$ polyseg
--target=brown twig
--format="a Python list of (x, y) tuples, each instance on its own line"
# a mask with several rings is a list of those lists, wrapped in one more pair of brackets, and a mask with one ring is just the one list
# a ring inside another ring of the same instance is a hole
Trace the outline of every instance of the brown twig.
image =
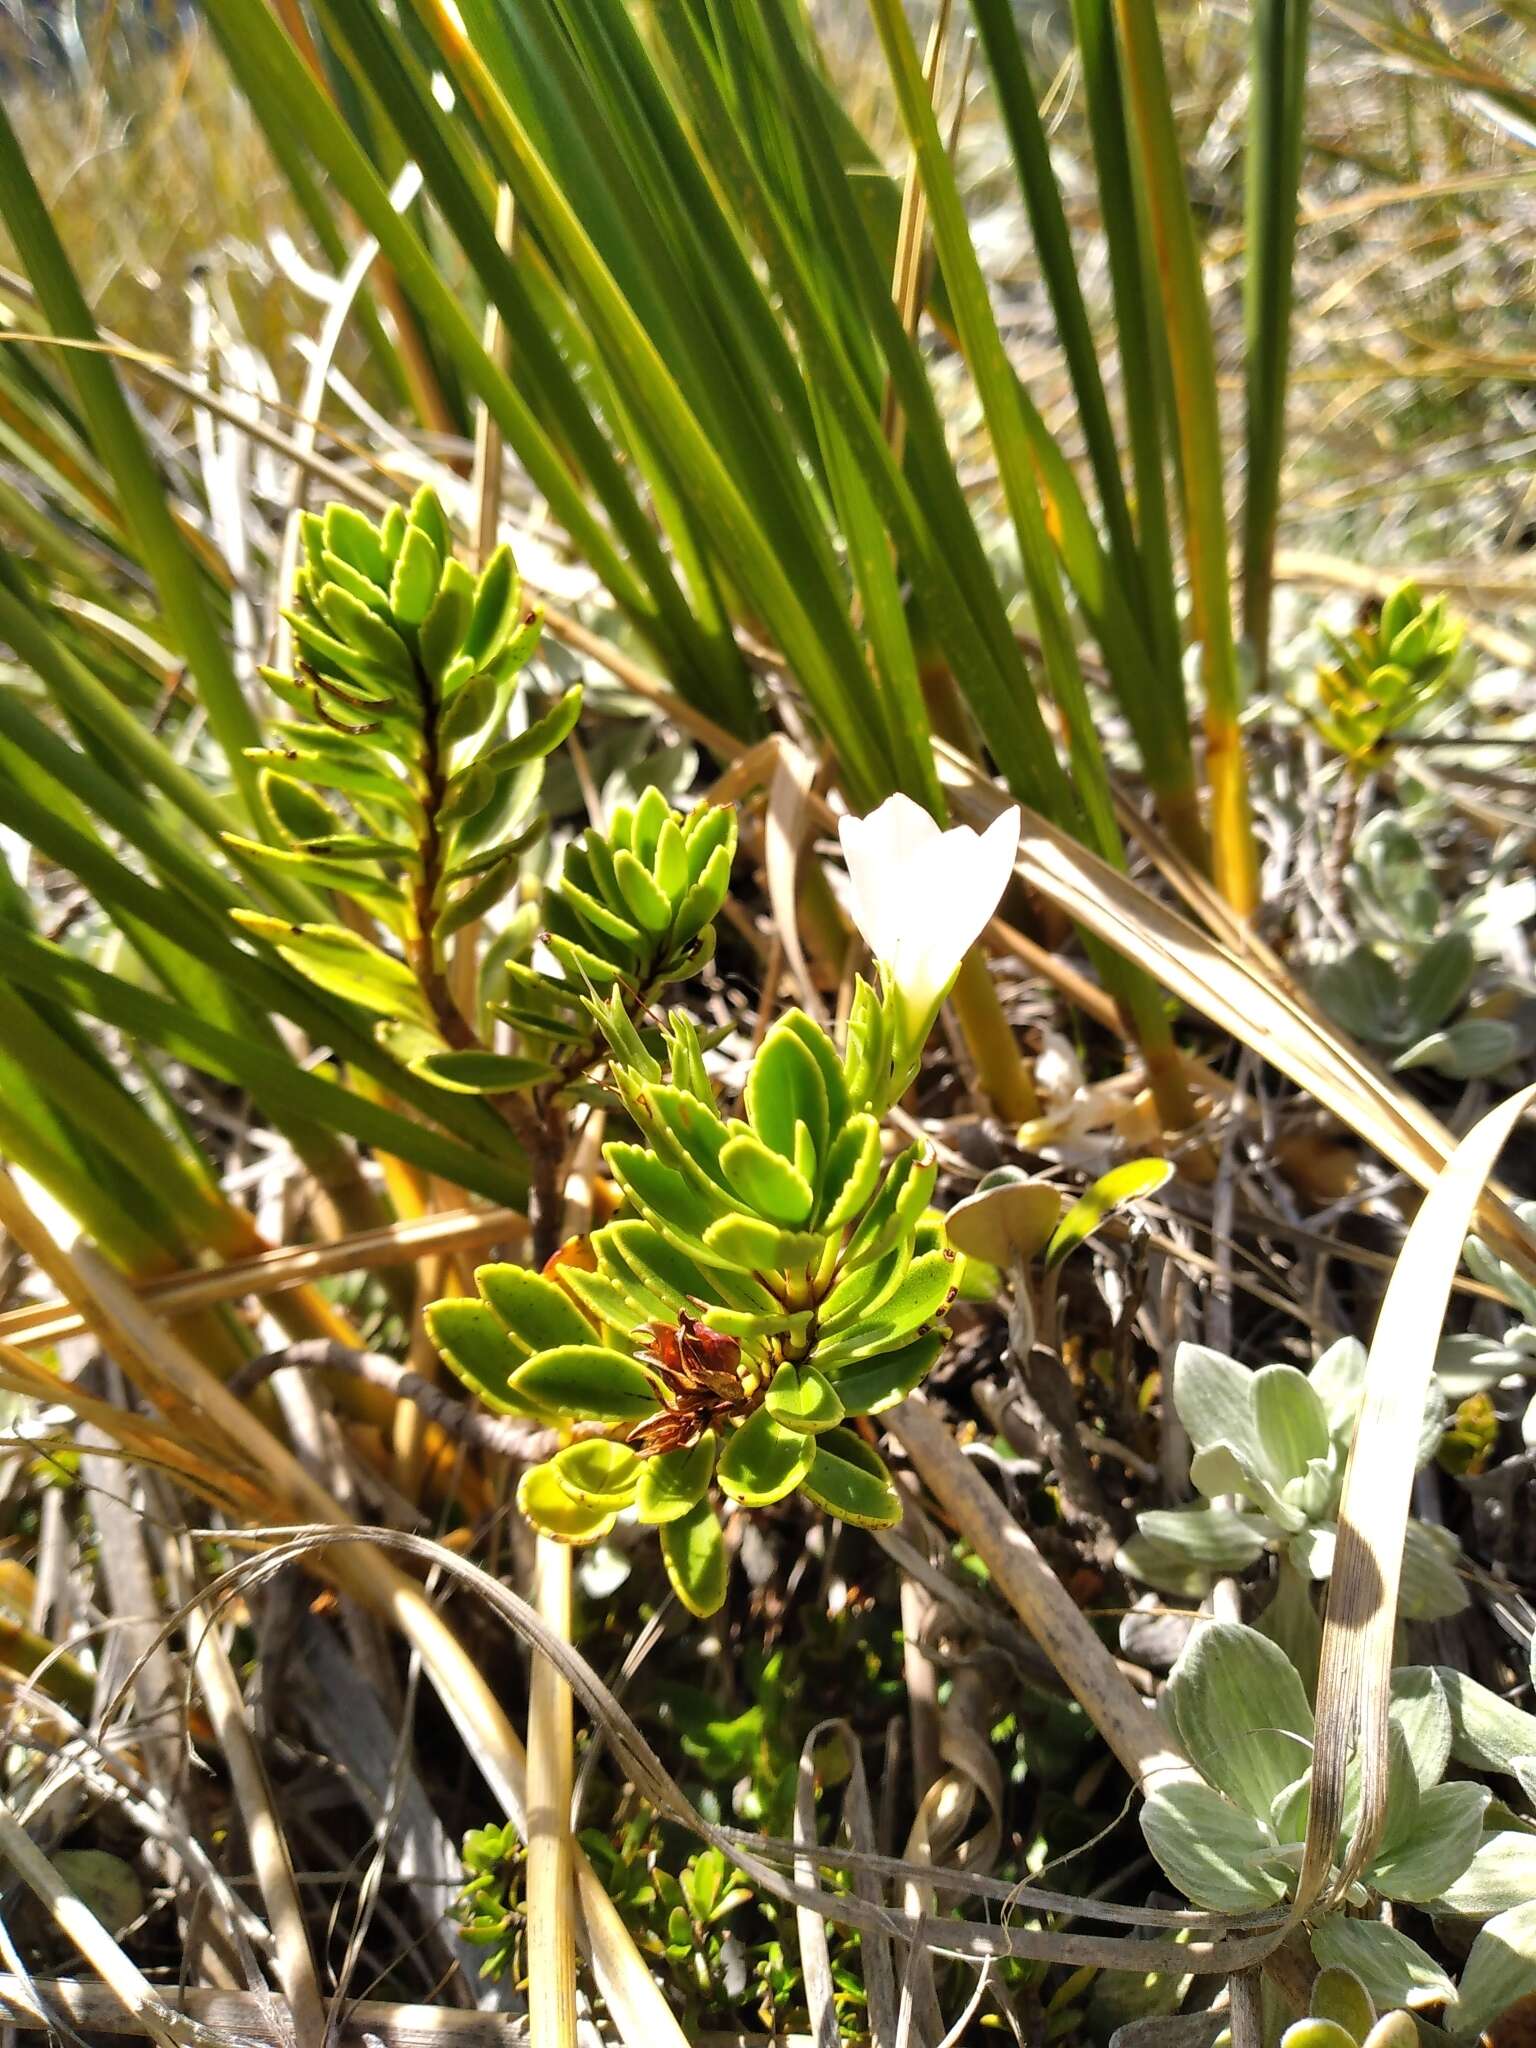
[(494, 1414), (454, 1398), (409, 1367), (380, 1354), (356, 1350), (327, 1339), (305, 1339), (257, 1356), (241, 1367), (228, 1383), (230, 1394), (242, 1400), (276, 1371), (291, 1369), (349, 1374), (414, 1404), (454, 1440), (526, 1463), (534, 1460), (547, 1433), (537, 1431), (518, 1418)]

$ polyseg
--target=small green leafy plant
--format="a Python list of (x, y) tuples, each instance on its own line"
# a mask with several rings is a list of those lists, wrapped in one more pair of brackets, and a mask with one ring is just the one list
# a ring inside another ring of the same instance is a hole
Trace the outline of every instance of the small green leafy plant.
[(522, 1478), (518, 1502), (540, 1530), (572, 1542), (602, 1537), (625, 1508), (661, 1530), (664, 1562), (679, 1595), (696, 1614), (711, 1614), (725, 1597), (725, 1549), (711, 1485), (746, 1507), (765, 1507), (797, 1489), (841, 1519), (881, 1527), (899, 1519), (899, 1501), (880, 1456), (849, 1424), (904, 1397), (934, 1364), (948, 1334), (939, 1318), (956, 1291), (958, 1260), (927, 1213), (937, 1167), (928, 1147), (914, 1143), (886, 1162), (878, 1119), (867, 1106), (882, 1069), (883, 1009), (862, 984), (843, 1057), (807, 1015), (793, 1010), (774, 1025), (750, 1068), (740, 1117), (723, 1115), (690, 1018), (678, 1010), (666, 1023), (666, 1067), (647, 1051), (617, 1002), (594, 1005), (613, 1038), (609, 1074), (642, 1139), (611, 1141), (604, 1155), (630, 1212), (591, 1236), (591, 1270), (562, 1261), (558, 1280), (508, 1265), (480, 1269), (477, 1300), (439, 1302), (428, 1314), (433, 1336), (451, 1367), (493, 1406), (560, 1426), (572, 1439)]
[[(1326, 1579), (1331, 1571), (1347, 1449), (1359, 1409), (1367, 1353), (1357, 1339), (1344, 1339), (1327, 1349), (1308, 1375), (1286, 1363), (1254, 1370), (1206, 1347), (1184, 1343), (1175, 1357), (1173, 1400), (1194, 1451), (1189, 1472), (1204, 1502), (1139, 1514), (1137, 1535), (1121, 1549), (1122, 1568), (1163, 1590), (1203, 1594), (1220, 1574), (1246, 1570), (1268, 1551), (1277, 1553), (1306, 1579)], [(1456, 1567), (1460, 1548), (1447, 1530), (1409, 1520), (1400, 1609), (1407, 1618), (1432, 1619), (1459, 1612), (1468, 1602)], [(1445, 1428), (1444, 1398), (1435, 1386), (1426, 1405), (1419, 1446), (1420, 1465), (1433, 1456)], [(1239, 1508), (1213, 1505), (1228, 1495), (1239, 1498)]]
[(508, 720), (520, 673), (538, 643), (541, 611), (525, 601), (510, 550), (499, 547), (477, 578), (454, 556), (446, 518), (434, 492), (423, 486), (406, 511), (394, 506), (378, 525), (344, 504), (302, 519), (303, 556), (287, 618), (296, 650), (294, 675), (263, 671), (270, 688), (301, 716), (276, 727), (273, 745), (249, 751), (276, 835), (275, 842), (229, 837), (242, 856), (274, 866), (294, 882), (341, 896), (396, 942), (395, 952), (346, 924), (286, 921), (250, 911), (235, 911), (237, 922), (267, 938), (312, 981), (380, 1016), (379, 1034), (415, 1073), (456, 1090), (492, 1094), (535, 1079), (537, 1063), (490, 1053), (455, 1004), (446, 980), (446, 949), (454, 934), (492, 910), (521, 879), (521, 856), (545, 828), (537, 807), (544, 759), (570, 734), (581, 708), (579, 685), (515, 733)]
[(1358, 625), (1347, 637), (1327, 633), (1335, 661), (1317, 670), (1320, 707), (1313, 716), (1317, 729), (1359, 779), (1380, 763), (1386, 748), (1456, 683), (1465, 630), (1448, 613), (1443, 597), (1425, 602), (1417, 585), (1409, 581), (1399, 585), (1386, 597), (1376, 618)]
[(619, 997), (627, 1015), (643, 1015), (663, 987), (699, 972), (713, 956), (716, 920), (728, 891), (737, 833), (736, 812), (726, 805), (703, 805), (681, 814), (652, 786), (634, 807), (616, 805), (603, 832), (592, 827), (566, 848), (560, 875), (545, 891), (538, 908), (548, 966), (510, 957), (504, 960), (505, 989), (492, 992), (491, 1012), (516, 1027), (524, 1047), (545, 1061), (551, 1073), (567, 1072), (590, 1059), (595, 1036), (590, 996)]
[[(501, 1264), (477, 1272), (477, 1298), (438, 1302), (427, 1313), (433, 1339), (452, 1369), (493, 1407), (553, 1426), (563, 1438), (554, 1455), (523, 1474), (517, 1500), (537, 1529), (568, 1543), (597, 1541), (625, 1511), (660, 1530), (664, 1564), (680, 1600), (700, 1617), (716, 1612), (726, 1595), (726, 1547), (714, 1491), (744, 1508), (765, 1508), (797, 1491), (838, 1519), (877, 1528), (897, 1521), (901, 1503), (880, 1454), (854, 1424), (906, 1397), (939, 1358), (963, 1265), (929, 1208), (938, 1166), (925, 1141), (887, 1155), (881, 1117), (912, 1078), (943, 999), (1012, 869), (1018, 814), (1004, 815), (981, 837), (962, 828), (946, 833), (899, 797), (865, 820), (845, 822), (856, 913), (878, 951), (880, 987), (857, 981), (842, 1050), (810, 1015), (793, 1009), (773, 1024), (749, 1067), (737, 1114), (722, 1104), (692, 1016), (674, 1008), (649, 1042), (638, 1027), (634, 988), (566, 929), (551, 932), (550, 948), (606, 1045), (607, 1085), (637, 1135), (610, 1140), (603, 1156), (626, 1201), (623, 1213), (547, 1273)], [(601, 851), (589, 834), (573, 915), (610, 938), (594, 911), (610, 886), (661, 941), (661, 974), (683, 972), (728, 868), (728, 839), (642, 800), (622, 842)], [(914, 878), (902, 920), (894, 915), (903, 862)], [(532, 974), (514, 978), (519, 1001), (533, 992)]]
[(465, 1880), (453, 1904), (454, 1915), (466, 1941), (485, 1951), (480, 1967), (481, 1976), (494, 1983), (510, 1972), (516, 1982), (521, 1976), (526, 1918), (521, 1899), (521, 1879), (527, 1853), (514, 1825), (506, 1820), (468, 1831), (463, 1838), (460, 1854)]

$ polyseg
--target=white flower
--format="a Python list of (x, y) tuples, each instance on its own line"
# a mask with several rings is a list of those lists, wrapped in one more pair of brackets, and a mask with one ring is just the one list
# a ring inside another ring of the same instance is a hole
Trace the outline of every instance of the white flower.
[(852, 915), (913, 1035), (925, 1035), (966, 954), (990, 919), (1013, 872), (1022, 820), (1016, 807), (1000, 814), (981, 835), (965, 825), (942, 831), (927, 811), (905, 796), (895, 794), (864, 819), (845, 817), (839, 826), (850, 881)]

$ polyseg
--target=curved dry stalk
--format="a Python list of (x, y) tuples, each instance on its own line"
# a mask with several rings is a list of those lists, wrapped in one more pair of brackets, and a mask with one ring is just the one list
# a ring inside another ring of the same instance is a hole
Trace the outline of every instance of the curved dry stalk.
[[(571, 1690), (546, 1657), (535, 1655), (531, 1674), (528, 1729), (527, 1866), (529, 2009), (535, 2039), (545, 2048), (573, 2048), (576, 2038), (575, 1957), (571, 1819), (574, 1763)], [(545, 1626), (563, 1642), (572, 1640), (572, 1561), (570, 1548), (541, 1534), (537, 1540), (532, 1601)]]
[[(54, 1282), (144, 1396), (175, 1418), (192, 1418), (206, 1434), (204, 1451), (226, 1484), (230, 1472), (257, 1472), (287, 1512), (322, 1523), (341, 1541), (361, 1533), (293, 1455), (145, 1309), (115, 1271), (87, 1246), (65, 1253), (0, 1172), (0, 1222)], [(399, 1629), (420, 1655), (430, 1681), (507, 1817), (526, 1838), (526, 1755), (490, 1685), (420, 1586), (371, 1548), (344, 1547), (326, 1562), (342, 1588)], [(594, 1971), (620, 2031), (631, 2048), (687, 2048), (676, 2020), (596, 1873), (578, 1851), (576, 1877)]]
[(276, 1969), (291, 2018), (295, 2048), (321, 2048), (326, 2038), (327, 2020), (287, 1842), (277, 1817), (270, 1787), (246, 1717), (245, 1702), (214, 1617), (199, 1620), (191, 1632), (193, 1667), (227, 1764), (273, 1938)]
[(1150, 1778), (1192, 1777), (1192, 1768), (1156, 1713), (1138, 1694), (1032, 1542), (960, 1450), (932, 1403), (915, 1395), (880, 1417), (965, 1539), (985, 1563), (998, 1588), (1030, 1631), (1132, 1779), (1143, 1788)]

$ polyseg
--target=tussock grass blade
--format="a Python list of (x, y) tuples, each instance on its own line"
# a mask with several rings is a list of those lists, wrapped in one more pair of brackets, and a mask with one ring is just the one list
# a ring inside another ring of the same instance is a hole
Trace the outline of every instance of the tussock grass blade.
[[(590, 330), (619, 399), (690, 500), (746, 606), (777, 640), (842, 762), (851, 787), (863, 800), (884, 793), (891, 785), (858, 709), (866, 674), (824, 533), (808, 520), (803, 484), (794, 487), (761, 422), (731, 394), (730, 380), (717, 365), (699, 365), (699, 389), (708, 406), (697, 412), (658, 338), (649, 328), (522, 112), (482, 58), (485, 49), (506, 57), (504, 28), (491, 8), (472, 0), (466, 15), (472, 35), (440, 0), (418, 0), (423, 14), (486, 128), (500, 170), (540, 236)], [(726, 448), (746, 467), (732, 469)], [(649, 265), (653, 244), (640, 245)]]
[[(1134, 485), (1137, 531), (1150, 614), (1151, 656), (1160, 666), (1181, 674), (1182, 639), (1179, 626), (1165, 477), (1166, 417), (1156, 360), (1161, 340), (1152, 323), (1155, 287), (1132, 159), (1132, 143), (1122, 85), (1111, 0), (1072, 0), (1072, 10), (1115, 309), (1115, 332)], [(1202, 860), (1206, 857), (1196, 816), (1189, 823)]]
[(1130, 582), (1137, 609), (1145, 619), (1146, 601), (1118, 448), (1065, 215), (1018, 28), (1009, 0), (973, 0), (973, 9), (1012, 152), (1043, 278), (1050, 297), (1078, 408), (1078, 412), (1108, 536), (1111, 561)]
[[(1161, 985), (1272, 1063), (1424, 1188), (1431, 1185), (1454, 1150), (1454, 1138), (1433, 1115), (1362, 1056), (1272, 972), (1172, 911), (1153, 894), (1040, 817), (1025, 812), (1018, 861), (1018, 874), (1104, 944), (1139, 960)], [(995, 816), (1003, 801), (996, 791), (978, 779), (973, 765), (945, 751), (940, 763), (957, 814), (980, 826)], [(1536, 1270), (1536, 1245), (1491, 1194), (1484, 1201), (1478, 1232), (1496, 1240), (1523, 1269)]]
[(284, 1054), (270, 1051), (247, 1036), (223, 1030), (177, 1004), (95, 969), (45, 940), (0, 927), (0, 956), (10, 977), (23, 986), (59, 999), (149, 1042), (196, 1067), (251, 1090), (283, 1110), (392, 1153), (459, 1185), (511, 1206), (519, 1206), (526, 1196), (526, 1175), (519, 1165), (481, 1155), (456, 1139), (442, 1135), (299, 1066)]
[(1200, 642), (1214, 867), (1219, 887), (1244, 917), (1257, 908), (1258, 872), (1240, 721), (1244, 693), (1233, 634), (1228, 577), (1228, 540), (1214, 347), (1195, 227), (1188, 199), (1155, 11), (1150, 0), (1115, 0), (1125, 77), (1158, 271), (1166, 339), (1174, 384), (1185, 506), (1184, 530), (1195, 638)]
[(976, 0), (975, 10), (1077, 402), (1108, 536), (1108, 578), (1094, 610), (1118, 695), (1132, 725), (1163, 820), (1182, 848), (1198, 862), (1205, 859), (1182, 673), (1158, 438), (1159, 410), (1150, 379), (1151, 350), (1144, 326), (1135, 204), (1125, 174), (1123, 119), (1111, 54), (1090, 6), (1077, 11), (1088, 16), (1083, 54), (1101, 181), (1101, 208), (1114, 271), (1117, 312), (1129, 321), (1121, 348), (1144, 534), (1140, 546), (1133, 527), (1125, 479), (1061, 198), (1016, 24), (1007, 0)]
[[(515, 260), (495, 233), (495, 187), (481, 160), (465, 148), (461, 116), (439, 107), (427, 79), (367, 0), (326, 0), (327, 13), (364, 64), (380, 103), (419, 164), (444, 221), (472, 264), (477, 281), (517, 342), (517, 371), (544, 423), (602, 508), (647, 591), (656, 617), (650, 632), (691, 699), (723, 710), (744, 736), (755, 729), (756, 715), (742, 662), (726, 627), (709, 628), (701, 616), (708, 593), (693, 589), (691, 607), (658, 541), (653, 521), (583, 391), (576, 364), (587, 345), (538, 249), (524, 237)], [(633, 447), (641, 472), (656, 494), (658, 470), (643, 447)]]
[[(255, 772), (241, 750), (259, 742), (257, 722), (241, 691), (217, 621), (207, 601), (201, 573), (172, 516), (167, 492), (120, 386), (110, 357), (91, 348), (65, 350), (65, 363), (87, 419), (96, 450), (111, 473), (124, 520), (153, 581), (168, 624), (196, 680), (212, 728), (226, 754), (247, 813), (260, 832), (265, 830), (265, 815), (257, 797)], [(0, 210), (54, 334), (94, 345), (98, 338), (94, 321), (4, 109), (0, 105)]]
[(1339, 1533), (1323, 1626), (1312, 1786), (1304, 1860), (1292, 1910), (1298, 1919), (1324, 1897), (1344, 1814), (1346, 1766), (1357, 1756), (1361, 1791), (1357, 1824), (1329, 1898), (1337, 1900), (1369, 1862), (1386, 1823), (1388, 1791), (1388, 1704), (1403, 1549), (1424, 1406), (1443, 1319), (1465, 1240), (1500, 1151), (1536, 1097), (1533, 1085), (1488, 1112), (1456, 1147), (1413, 1220), (1387, 1288), (1367, 1362), (1360, 1414), (1351, 1444), (1339, 1514)]
[[(953, 171), (939, 133), (900, 0), (870, 0), (907, 133), (922, 171), (938, 251), (965, 351), (991, 431), (993, 447), (1022, 556), (1050, 685), (1067, 722), (1074, 787), (1089, 841), (1111, 863), (1124, 858), (1107, 777), (1035, 477), (1020, 388), (999, 333)], [(1182, 1116), (1168, 1022), (1155, 987), (1128, 958), (1126, 964), (1111, 963), (1109, 971), (1147, 1049), (1165, 1116)]]
[(1303, 146), (1310, 0), (1253, 0), (1250, 103), (1246, 167), (1245, 375), (1246, 393), (1246, 476), (1242, 540), (1243, 625), (1261, 681), (1268, 670), (1274, 556), (1284, 450), (1298, 192)]

